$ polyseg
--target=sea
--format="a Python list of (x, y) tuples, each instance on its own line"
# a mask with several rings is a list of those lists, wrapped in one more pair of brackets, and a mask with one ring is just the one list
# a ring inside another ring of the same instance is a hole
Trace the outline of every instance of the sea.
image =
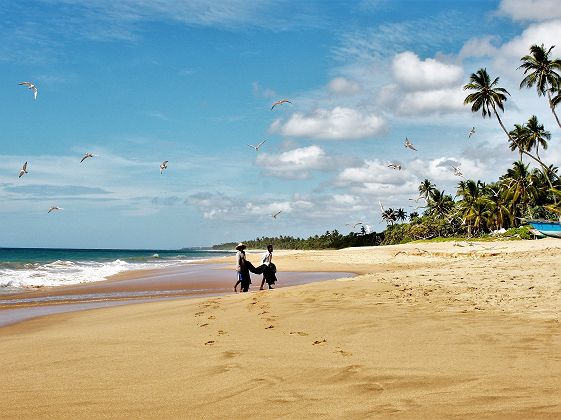
[(197, 248), (187, 248), (179, 250), (95, 249), (65, 249), (33, 248), (0, 248), (0, 293), (10, 293), (19, 291), (23, 289), (77, 284), (104, 280), (109, 276), (131, 270), (152, 269), (188, 264), (213, 257), (231, 255), (230, 251), (219, 251)]

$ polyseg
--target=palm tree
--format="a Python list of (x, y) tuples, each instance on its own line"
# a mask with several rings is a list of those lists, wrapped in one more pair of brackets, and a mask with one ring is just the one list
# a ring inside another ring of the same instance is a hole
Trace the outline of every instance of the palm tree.
[(508, 200), (513, 225), (517, 226), (517, 219), (526, 215), (538, 196), (538, 190), (535, 188), (538, 181), (532, 173), (528, 170), (528, 166), (519, 161), (513, 162), (513, 167), (508, 169), (506, 174), (500, 177), (500, 181), (504, 190), (506, 200)]
[(407, 214), (404, 210), (403, 208), (399, 208), (395, 213), (396, 220), (403, 221), (405, 221), (407, 216)]
[(470, 90), (475, 91), (467, 96), (464, 101), (465, 105), (472, 103), (471, 112), (477, 112), (481, 110), (483, 118), (490, 117), (494, 114), (503, 130), (507, 136), (509, 140), (517, 145), (519, 152), (528, 156), (534, 160), (547, 170), (548, 167), (538, 158), (525, 149), (523, 145), (518, 143), (518, 140), (512, 137), (505, 127), (496, 108), (504, 112), (504, 103), (507, 99), (506, 95), (510, 95), (506, 89), (497, 86), (500, 77), (495, 78), (492, 82), (490, 77), (485, 68), (471, 74), (469, 83), (463, 86), (463, 90)]
[(526, 124), (528, 139), (527, 137), (528, 145), (529, 149), (536, 148), (536, 155), (539, 159), (539, 149), (540, 145), (544, 150), (547, 150), (548, 142), (551, 138), (551, 133), (545, 130), (543, 124), (539, 124), (537, 117), (533, 115)]
[(426, 179), (422, 181), (418, 188), (419, 193), (421, 197), (425, 198), (427, 201), (430, 195), (430, 193), (437, 187), (430, 180)]
[(412, 221), (414, 219), (419, 217), (419, 213), (414, 211), (409, 213), (409, 220)]
[(396, 220), (396, 215), (394, 210), (390, 208), (389, 208), (382, 213), (382, 218), (387, 224), (391, 224), (393, 227), (393, 225)]
[(520, 84), (520, 88), (526, 87), (531, 89), (535, 84), (538, 96), (547, 95), (550, 107), (559, 127), (561, 127), (561, 123), (555, 111), (555, 105), (553, 101), (551, 93), (561, 85), (561, 60), (557, 59), (549, 59), (553, 46), (546, 50), (543, 44), (539, 46), (535, 44), (530, 47), (530, 54), (526, 55), (521, 58), (522, 63), (519, 68), (524, 69), (524, 74), (526, 75)]
[(518, 150), (520, 159), (522, 162), (523, 150), (529, 151), (528, 144), (528, 135), (529, 137), (528, 129), (523, 125), (515, 124), (515, 128), (509, 132), (510, 137), (514, 140), (510, 142), (510, 150), (514, 151)]
[(441, 217), (445, 217), (450, 211), (453, 208), (454, 204), (453, 200), (451, 196), (444, 193), (444, 191), (440, 191), (436, 188), (431, 191), (428, 201), (427, 205), (429, 214), (434, 215)]

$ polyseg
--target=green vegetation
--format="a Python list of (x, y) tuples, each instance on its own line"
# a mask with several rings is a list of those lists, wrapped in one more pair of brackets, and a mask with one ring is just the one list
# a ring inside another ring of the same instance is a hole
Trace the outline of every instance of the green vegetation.
[[(388, 228), (382, 233), (354, 233), (344, 236), (336, 230), (305, 239), (289, 237), (261, 238), (246, 242), (250, 248), (263, 248), (270, 242), (278, 248), (306, 249), (340, 248), (354, 246), (396, 244), (419, 240), (440, 240), (475, 237), (485, 239), (500, 236), (513, 239), (530, 239), (532, 235), (524, 224), (525, 219), (553, 219), (561, 215), (561, 181), (556, 166), (545, 163), (541, 155), (546, 151), (552, 136), (533, 114), (524, 124), (515, 124), (513, 129), (507, 130), (500, 115), (510, 94), (507, 90), (499, 86), (499, 77), (492, 79), (484, 67), (472, 74), (463, 89), (470, 92), (463, 101), (475, 113), (481, 112), (483, 118), (495, 118), (506, 137), (508, 147), (518, 154), (518, 160), (495, 182), (487, 183), (477, 180), (463, 180), (458, 183), (454, 196), (441, 191), (427, 178), (418, 186), (419, 196), (416, 200), (423, 210), (422, 214), (414, 212), (408, 215), (403, 209), (382, 209), (382, 217)], [(555, 109), (561, 102), (561, 60), (551, 57), (553, 47), (546, 49), (543, 44), (530, 46), (530, 53), (522, 58), (520, 68), (524, 75), (520, 88), (536, 88), (537, 95), (545, 97), (560, 129), (561, 125)], [(236, 243), (218, 245), (218, 249), (233, 249)], [(501, 235), (496, 232), (505, 230)]]

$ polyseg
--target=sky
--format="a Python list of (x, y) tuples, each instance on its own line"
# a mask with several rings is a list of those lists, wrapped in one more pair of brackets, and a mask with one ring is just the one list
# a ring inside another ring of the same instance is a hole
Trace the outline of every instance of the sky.
[[(477, 0), (453, 1), (393, 0), (324, 1), (320, 0), (225, 0), (220, 2), (201, 0), (26, 0), (0, 2), (0, 124), (0, 247), (181, 248), (279, 235), (308, 236), (335, 229), (345, 234), (351, 230), (345, 225), (361, 221), (377, 232), (385, 228), (378, 203), (411, 212), (419, 183), (426, 178), (454, 196), (458, 180), (450, 166), (459, 166), (466, 178), (494, 182), (516, 159), (496, 121), (471, 112), (463, 103), (470, 74), (483, 67), (510, 92), (503, 119), (508, 128), (535, 114), (552, 134), (549, 150), (541, 154), (547, 163), (559, 165), (561, 159), (560, 132), (546, 103), (534, 90), (518, 89), (522, 74), (517, 68), (532, 44), (555, 45), (561, 38), (561, 11), (556, 0)], [(37, 99), (19, 82), (33, 81), (38, 89)], [(403, 147), (405, 136), (414, 143), (417, 153)], [(18, 179), (19, 168), (28, 161), (28, 173)], [(270, 108), (275, 101), (286, 98), (292, 102)], [(160, 175), (159, 164), (168, 159), (168, 169)], [(387, 167), (392, 161), (402, 165), (401, 172)], [(258, 152), (247, 146), (266, 140)], [(46, 213), (54, 205), (64, 208), (60, 212)], [(86, 151), (96, 156), (79, 163)], [(561, 57), (561, 45), (553, 49), (554, 56)], [(467, 138), (472, 125), (477, 133)]]

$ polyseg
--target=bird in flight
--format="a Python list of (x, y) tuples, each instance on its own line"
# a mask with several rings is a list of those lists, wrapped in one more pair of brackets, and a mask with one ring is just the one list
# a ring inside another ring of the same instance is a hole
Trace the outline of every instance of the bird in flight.
[(48, 213), (50, 213), (54, 211), (64, 210), (63, 209), (63, 208), (56, 206), (52, 206), (48, 211)]
[(32, 90), (34, 94), (34, 99), (38, 98), (37, 97), (38, 90), (34, 83), (30, 82), (22, 82), (18, 84), (21, 85), (23, 85), (28, 87), (28, 89)]
[(404, 144), (404, 147), (412, 150), (417, 151), (417, 150), (414, 146), (412, 142), (406, 137)]
[(468, 138), (470, 138), (474, 133), (475, 135), (476, 130), (475, 127), (472, 127), (468, 133)]
[(463, 175), (459, 167), (451, 166), (452, 170), (453, 169), (455, 177), (456, 176), (462, 177)]
[(160, 166), (160, 173), (162, 174), (165, 169), (167, 169), (168, 160), (166, 160), (162, 162)]
[(345, 224), (345, 225), (353, 228), (354, 230), (357, 226), (362, 225), (364, 224), (361, 222), (356, 222), (358, 223), (350, 224), (349, 223)]
[(397, 163), (391, 163), (387, 165), (388, 167), (393, 169), (400, 170), (402, 169), (401, 165)]
[(382, 201), (379, 201), (379, 205), (383, 214), (384, 210), (385, 212), (385, 210), (381, 202)]
[(272, 105), (271, 110), (275, 108), (275, 106), (280, 105), (286, 103), (293, 103), (291, 102), (287, 99), (282, 99), (278, 101), (277, 101)]
[(410, 198), (407, 200), (414, 201), (415, 201), (417, 204), (420, 199), (427, 200), (422, 196), (420, 196), (416, 198)]
[(80, 162), (82, 162), (88, 158), (91, 158), (95, 156), (91, 153), (86, 153), (82, 158)]
[(283, 212), (281, 211), (279, 211), (273, 214), (272, 215), (273, 218), (276, 219), (278, 215), (281, 215), (279, 214)]
[(23, 175), (28, 173), (27, 168), (27, 160), (23, 165), (19, 172), (19, 174), (18, 178), (21, 178)]
[(255, 145), (252, 145), (248, 144), (248, 146), (254, 149), (255, 149), (256, 152), (258, 152), (260, 147), (267, 141), (265, 140), (261, 141), (259, 144)]

